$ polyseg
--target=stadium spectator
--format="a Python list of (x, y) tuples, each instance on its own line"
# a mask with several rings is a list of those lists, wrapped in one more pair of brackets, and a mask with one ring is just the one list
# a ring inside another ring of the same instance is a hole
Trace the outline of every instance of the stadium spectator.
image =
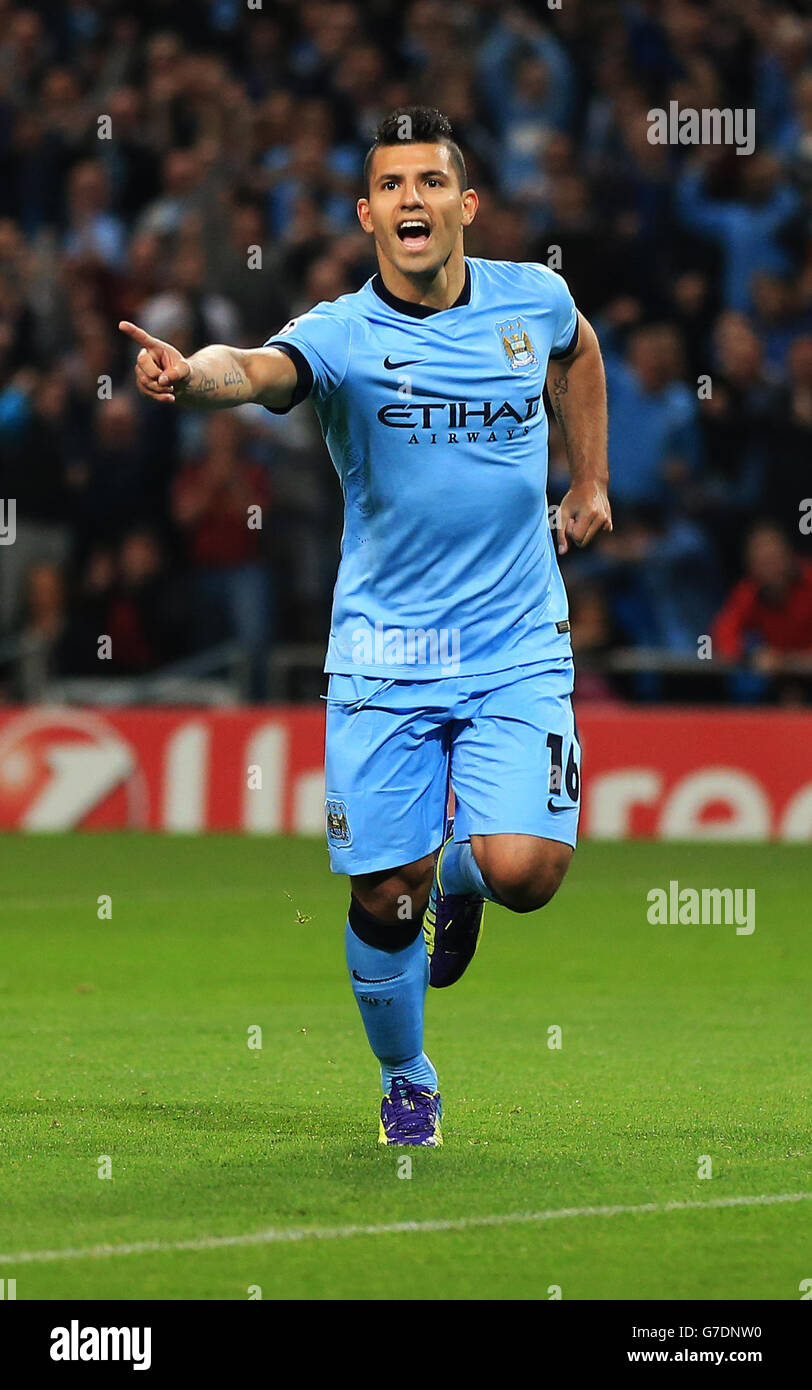
[(185, 653), (184, 614), (171, 591), (165, 557), (157, 536), (148, 529), (134, 529), (123, 538), (117, 558), (117, 577), (111, 588), (106, 608), (104, 635), (110, 636), (112, 653), (109, 665), (111, 674), (124, 675), (145, 674), (175, 661)]
[(180, 232), (187, 218), (200, 211), (202, 198), (202, 171), (199, 159), (194, 151), (185, 148), (172, 150), (165, 158), (162, 170), (162, 192), (143, 208), (135, 223), (134, 232), (137, 237), (144, 234), (162, 238), (174, 236)]
[(158, 193), (159, 173), (157, 152), (149, 141), (146, 126), (143, 95), (136, 86), (121, 86), (111, 93), (108, 105), (114, 138), (100, 143), (100, 161), (104, 166), (115, 204), (126, 224), (130, 227), (143, 207), (152, 203)]
[(68, 225), (64, 240), (64, 249), (68, 258), (115, 271), (123, 269), (125, 245), (125, 235), (122, 220), (109, 210), (110, 195), (107, 178), (102, 163), (87, 160), (73, 166), (68, 181)]
[(503, 170), (503, 188), (506, 193), (520, 192), (525, 175), (531, 171), (525, 159), (538, 151), (547, 130), (566, 127), (571, 117), (575, 88), (571, 62), (565, 48), (552, 32), (519, 6), (509, 5), (501, 11), (478, 55), (478, 74), (489, 114), (498, 132), (502, 146), (500, 164)]
[(681, 345), (677, 332), (667, 324), (653, 324), (636, 329), (630, 337), (626, 362), (607, 355), (607, 378), (611, 427), (609, 450), (614, 505), (621, 510), (657, 505), (677, 499), (680, 484), (694, 473), (699, 464), (700, 445), (697, 396), (681, 380)]
[(268, 198), (268, 220), (273, 235), (278, 238), (291, 221), (298, 198), (305, 193), (317, 201), (330, 223), (338, 230), (350, 230), (353, 225), (358, 185), (358, 160), (351, 151), (334, 150), (331, 154), (327, 131), (312, 126), (296, 130), (289, 147), (270, 152), (266, 159)]
[(765, 369), (762, 344), (747, 319), (735, 313), (725, 313), (717, 321), (714, 338), (718, 367), (708, 385), (710, 394), (702, 393), (700, 408), (705, 466), (692, 483), (691, 510), (702, 518), (707, 530), (713, 535), (726, 571), (732, 578), (737, 561), (742, 530), (764, 502), (778, 403), (777, 381)]
[(709, 350), (718, 313), (718, 305), (713, 278), (708, 272), (695, 266), (678, 272), (670, 288), (668, 318), (681, 333), (686, 369), (685, 378), (698, 384), (700, 375), (706, 374), (709, 368)]
[(58, 565), (43, 561), (33, 565), (27, 575), (25, 613), (18, 652), (14, 684), (17, 697), (27, 702), (37, 701), (49, 678), (62, 669), (61, 648), (68, 620), (64, 576)]
[(745, 577), (735, 586), (717, 617), (713, 629), (714, 647), (720, 656), (736, 661), (746, 658), (760, 671), (771, 674), (781, 671), (785, 658), (793, 656), (812, 656), (812, 561), (800, 559), (781, 530), (771, 522), (756, 524), (748, 536), (745, 560)]
[(134, 398), (122, 390), (114, 393), (112, 399), (97, 401), (92, 418), (92, 431), (84, 457), (77, 458), (72, 478), (75, 495), (74, 507), (77, 519), (81, 549), (102, 538), (108, 541), (120, 538), (136, 523), (151, 524), (153, 518), (160, 514), (166, 483), (161, 459), (151, 456), (144, 444), (145, 422)]
[(723, 253), (723, 299), (728, 308), (749, 313), (753, 304), (753, 280), (761, 270), (784, 275), (793, 269), (793, 259), (781, 240), (791, 221), (800, 211), (800, 200), (796, 190), (782, 177), (779, 164), (768, 155), (757, 153), (742, 161), (740, 197), (724, 200), (709, 192), (706, 180), (707, 160), (698, 168), (686, 169), (677, 184), (677, 207), (683, 223), (693, 231), (718, 243)]
[(804, 281), (764, 272), (756, 276), (753, 285), (753, 297), (755, 309), (753, 320), (754, 331), (763, 344), (765, 365), (775, 377), (786, 376), (788, 353), (795, 339), (812, 330), (812, 303), (805, 291)]
[(642, 506), (626, 512), (595, 557), (581, 557), (577, 574), (604, 586), (614, 627), (627, 645), (667, 648), (676, 653), (696, 655), (698, 636), (707, 632), (721, 597), (722, 587), (716, 554), (703, 529), (687, 516), (670, 515), (664, 507)]
[(246, 344), (255, 345), (262, 342), (269, 336), (273, 325), (281, 325), (285, 322), (287, 305), (279, 287), (279, 259), (277, 247), (268, 238), (263, 210), (259, 203), (244, 193), (233, 198), (229, 211), (227, 237), (213, 249), (209, 262), (212, 287), (236, 309)]

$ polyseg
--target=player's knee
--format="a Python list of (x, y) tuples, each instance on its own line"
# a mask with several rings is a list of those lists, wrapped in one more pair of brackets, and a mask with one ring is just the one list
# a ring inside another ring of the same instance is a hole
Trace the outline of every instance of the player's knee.
[(570, 846), (556, 845), (542, 848), (511, 849), (508, 853), (494, 855), (490, 864), (482, 870), (489, 885), (502, 903), (516, 912), (530, 912), (546, 906), (558, 890), (567, 871), (572, 854)]
[(434, 863), (432, 855), (395, 869), (368, 874), (351, 876), (352, 894), (369, 913), (383, 922), (402, 922), (417, 917), (425, 910), (432, 880)]
[(560, 885), (563, 875), (555, 876), (549, 873), (538, 870), (532, 873), (523, 875), (512, 872), (497, 874), (490, 884), (503, 905), (518, 913), (527, 913), (540, 909), (549, 903)]

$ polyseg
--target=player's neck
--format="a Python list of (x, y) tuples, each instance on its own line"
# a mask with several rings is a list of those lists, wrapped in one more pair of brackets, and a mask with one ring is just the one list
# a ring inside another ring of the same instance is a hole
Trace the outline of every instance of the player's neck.
[(391, 295), (406, 302), (440, 310), (451, 307), (460, 296), (465, 284), (465, 264), (463, 252), (461, 247), (454, 250), (446, 263), (431, 277), (406, 275), (385, 258), (379, 256), (379, 269), (384, 285)]

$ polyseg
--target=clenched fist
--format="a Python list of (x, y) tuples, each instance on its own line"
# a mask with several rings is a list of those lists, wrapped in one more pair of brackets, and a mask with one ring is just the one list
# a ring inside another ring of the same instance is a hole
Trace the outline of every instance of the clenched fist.
[(567, 554), (570, 540), (579, 548), (586, 547), (601, 530), (612, 531), (611, 511), (605, 487), (597, 481), (575, 485), (567, 492), (560, 505), (558, 521), (558, 554)]

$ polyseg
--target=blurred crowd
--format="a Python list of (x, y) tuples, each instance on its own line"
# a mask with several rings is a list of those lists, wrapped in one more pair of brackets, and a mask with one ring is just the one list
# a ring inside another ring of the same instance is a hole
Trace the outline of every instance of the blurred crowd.
[[(147, 405), (133, 393), (132, 346), (115, 329), (124, 316), (189, 352), (213, 340), (257, 346), (299, 311), (359, 288), (378, 267), (355, 215), (363, 159), (380, 118), (402, 104), (436, 105), (449, 116), (482, 205), (466, 237), (467, 255), (544, 262), (560, 270), (602, 340), (609, 386), (614, 533), (565, 562), (583, 694), (660, 694), (656, 677), (619, 685), (602, 660), (620, 647), (656, 647), (695, 657), (699, 638), (712, 637), (716, 654), (752, 667), (750, 679), (727, 687), (735, 698), (803, 698), (803, 687), (775, 679), (786, 661), (812, 652), (812, 501), (812, 332), (812, 19), (803, 0), (565, 0), (560, 8), (486, 0), (194, 0), (0, 2), (0, 498), (16, 498), (16, 543), (0, 548), (0, 687), (6, 699), (35, 696), (44, 675), (148, 674), (221, 642), (237, 641), (252, 656), (252, 694), (264, 694), (264, 656), (287, 642), (325, 643), (341, 525), (341, 494), (309, 404), (280, 417), (254, 406), (210, 417)], [(755, 149), (650, 143), (649, 110), (679, 108), (755, 110)], [(551, 425), (551, 503), (567, 489), (563, 441)], [(99, 662), (98, 634), (112, 636), (112, 660)], [(249, 504), (260, 509), (252, 530), (243, 521)]]

